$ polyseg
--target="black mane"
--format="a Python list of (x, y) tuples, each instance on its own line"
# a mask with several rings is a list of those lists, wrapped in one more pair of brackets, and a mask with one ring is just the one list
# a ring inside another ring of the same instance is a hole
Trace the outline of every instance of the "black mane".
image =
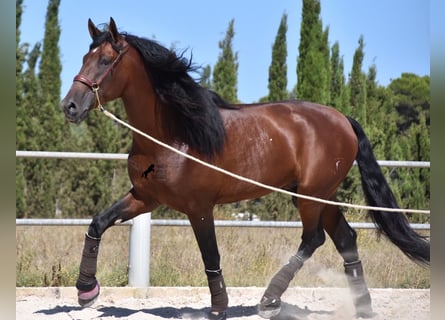
[[(225, 140), (225, 128), (218, 108), (231, 108), (218, 94), (201, 86), (190, 76), (189, 72), (195, 72), (199, 69), (194, 66), (190, 60), (172, 50), (166, 48), (154, 41), (127, 34), (122, 34), (128, 44), (136, 49), (141, 56), (157, 97), (156, 112), (165, 131), (171, 139), (185, 143), (201, 154), (211, 158), (222, 151)], [(113, 43), (108, 32), (103, 32), (100, 36), (96, 37), (90, 47), (95, 47), (106, 41)]]

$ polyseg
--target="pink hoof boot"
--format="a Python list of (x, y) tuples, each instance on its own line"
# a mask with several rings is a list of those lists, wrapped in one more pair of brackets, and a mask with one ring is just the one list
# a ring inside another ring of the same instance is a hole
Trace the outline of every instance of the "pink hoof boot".
[(89, 307), (94, 304), (98, 297), (100, 293), (100, 286), (98, 281), (96, 285), (92, 290), (88, 291), (78, 291), (78, 302), (80, 306), (85, 308)]

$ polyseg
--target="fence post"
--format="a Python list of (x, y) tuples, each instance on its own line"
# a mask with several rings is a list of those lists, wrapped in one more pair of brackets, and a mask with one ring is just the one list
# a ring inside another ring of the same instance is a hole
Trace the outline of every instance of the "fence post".
[(128, 285), (131, 287), (149, 287), (150, 261), (150, 249), (151, 227), (151, 212), (142, 214), (134, 218), (130, 230), (129, 253), (129, 276)]

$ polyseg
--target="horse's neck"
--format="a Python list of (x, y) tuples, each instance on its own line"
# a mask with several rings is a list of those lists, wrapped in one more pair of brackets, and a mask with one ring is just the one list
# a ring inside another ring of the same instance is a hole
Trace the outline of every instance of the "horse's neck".
[[(139, 85), (130, 85), (126, 92), (122, 97), (128, 120), (131, 126), (157, 139), (162, 140), (163, 136), (162, 129), (158, 122), (155, 112), (155, 96), (154, 92), (149, 84), (144, 86), (142, 82), (135, 82)], [(142, 148), (146, 150), (154, 150), (156, 146), (148, 139), (133, 131), (132, 133), (133, 137), (133, 148)]]
[(138, 130), (149, 131), (155, 134), (156, 126), (154, 114), (155, 96), (154, 92), (148, 80), (143, 78), (131, 81), (122, 96), (122, 100), (124, 104), (127, 117), (131, 125), (135, 126)]

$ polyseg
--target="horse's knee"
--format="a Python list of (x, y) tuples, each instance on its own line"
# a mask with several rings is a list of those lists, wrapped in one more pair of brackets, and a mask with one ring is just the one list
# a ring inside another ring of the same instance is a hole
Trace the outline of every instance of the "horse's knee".
[(116, 217), (106, 214), (108, 211), (103, 212), (105, 213), (98, 214), (93, 217), (92, 221), (89, 226), (88, 231), (88, 235), (95, 238), (101, 238), (102, 235), (105, 231), (107, 229), (114, 224)]
[(321, 246), (325, 243), (326, 237), (324, 232), (321, 228), (312, 239), (312, 240), (311, 244), (314, 249), (314, 250)]
[(103, 235), (103, 230), (101, 227), (101, 225), (98, 218), (98, 215), (97, 215), (93, 217), (92, 221), (89, 226), (88, 230), (88, 234), (90, 237), (97, 238), (101, 238), (102, 233)]
[(333, 236), (333, 241), (335, 245), (337, 250), (343, 258), (347, 263), (358, 260), (358, 254), (356, 241), (357, 237), (357, 233), (346, 223), (342, 224), (339, 224)]
[(315, 233), (307, 233), (303, 232), (302, 238), (302, 242), (297, 253), (297, 255), (301, 257), (304, 260), (308, 259), (314, 252), (317, 248), (323, 245), (326, 239), (325, 233), (322, 229), (318, 229)]

